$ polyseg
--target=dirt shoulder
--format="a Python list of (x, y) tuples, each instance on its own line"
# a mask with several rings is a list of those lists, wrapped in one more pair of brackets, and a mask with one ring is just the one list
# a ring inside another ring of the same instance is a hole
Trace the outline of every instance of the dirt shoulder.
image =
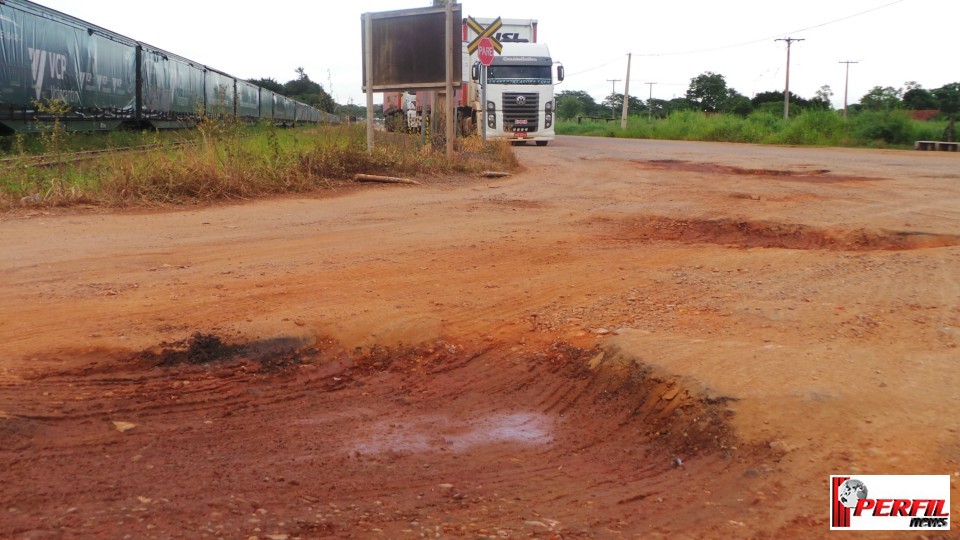
[(960, 189), (956, 155), (561, 137), (547, 148), (518, 147), (525, 171), (511, 178), (369, 188), (336, 194), (150, 213), (9, 214), (2, 216), (0, 306), (0, 428), (1, 536), (419, 537), (428, 534), (498, 537), (823, 537), (828, 526), (828, 474), (951, 474), (953, 501), (960, 468), (958, 396)]

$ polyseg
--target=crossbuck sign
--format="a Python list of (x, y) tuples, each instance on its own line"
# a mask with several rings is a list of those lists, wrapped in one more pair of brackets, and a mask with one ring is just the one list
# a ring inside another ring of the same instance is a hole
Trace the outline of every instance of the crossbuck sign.
[(497, 54), (502, 53), (502, 45), (499, 40), (493, 36), (504, 25), (500, 16), (494, 20), (489, 26), (485, 28), (471, 17), (467, 17), (466, 25), (478, 35), (468, 46), (468, 53), (472, 54), (476, 52), (480, 45), (481, 40), (488, 37)]

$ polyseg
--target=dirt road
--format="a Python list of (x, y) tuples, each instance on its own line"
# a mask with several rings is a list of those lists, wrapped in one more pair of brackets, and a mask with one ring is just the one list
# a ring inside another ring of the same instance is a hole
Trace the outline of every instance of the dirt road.
[(526, 170), (506, 180), (428, 179), (419, 187), (384, 186), (209, 208), (133, 213), (23, 211), (0, 216), (0, 537), (369, 538), (820, 538), (828, 535), (828, 474), (950, 474), (955, 511), (960, 470), (960, 305), (960, 157), (950, 154), (596, 139), (565, 137), (545, 148), (516, 148)]

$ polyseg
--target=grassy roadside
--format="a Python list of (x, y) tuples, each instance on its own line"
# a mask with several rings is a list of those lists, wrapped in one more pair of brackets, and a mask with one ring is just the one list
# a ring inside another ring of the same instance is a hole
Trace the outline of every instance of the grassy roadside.
[(902, 111), (879, 112), (864, 112), (851, 116), (846, 121), (835, 111), (805, 111), (788, 121), (777, 115), (761, 111), (755, 112), (746, 117), (724, 114), (709, 114), (686, 111), (672, 114), (669, 118), (648, 120), (645, 116), (631, 116), (627, 130), (621, 130), (618, 122), (610, 122), (585, 120), (579, 125), (576, 120), (565, 120), (558, 123), (557, 132), (561, 134), (632, 138), (727, 142), (768, 144), (881, 148), (911, 148), (916, 140), (941, 140), (947, 122), (915, 121)]
[[(324, 126), (281, 129), (268, 125), (244, 127), (227, 123), (206, 123), (194, 131), (143, 135), (141, 139), (127, 135), (122, 146), (135, 146), (150, 143), (181, 142), (183, 146), (150, 148), (136, 153), (108, 152), (90, 160), (70, 161), (70, 153), (79, 147), (73, 138), (86, 139), (94, 136), (53, 131), (38, 137), (33, 150), (14, 137), (11, 151), (0, 166), (0, 208), (27, 206), (63, 206), (82, 203), (109, 206), (176, 204), (245, 198), (289, 192), (303, 192), (330, 187), (331, 181), (351, 178), (356, 173), (364, 173), (414, 177), (477, 172), (486, 169), (512, 170), (518, 165), (509, 144), (494, 141), (484, 146), (478, 137), (458, 141), (458, 151), (451, 162), (446, 159), (444, 150), (428, 143), (421, 146), (418, 137), (377, 132), (377, 150), (367, 153), (364, 126)], [(43, 167), (33, 164), (32, 153), (43, 153), (53, 164)], [(101, 148), (115, 139), (101, 138)]]

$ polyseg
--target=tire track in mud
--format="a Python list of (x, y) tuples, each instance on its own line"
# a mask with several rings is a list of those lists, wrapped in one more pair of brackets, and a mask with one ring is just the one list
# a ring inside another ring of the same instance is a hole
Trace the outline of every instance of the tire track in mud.
[[(446, 342), (400, 349), (374, 348), (347, 353), (325, 339), (296, 349), (297, 362), (290, 362), (291, 351), (250, 354), (254, 347), (228, 345), (222, 358), (204, 357), (202, 364), (164, 363), (163, 359), (182, 358), (183, 349), (155, 348), (135, 354), (115, 352), (113, 371), (93, 366), (35, 377), (2, 392), (26, 400), (18, 404), (4, 398), (0, 429), (15, 430), (27, 410), (48, 408), (65, 385), (80, 396), (54, 425), (27, 433), (16, 450), (0, 451), (6, 486), (0, 506), (16, 510), (0, 529), (0, 535), (20, 535), (30, 531), (102, 533), (118, 530), (149, 535), (151, 530), (205, 530), (228, 536), (259, 534), (362, 536), (379, 530), (392, 537), (413, 532), (488, 535), (592, 535), (599, 527), (621, 532), (636, 532), (670, 522), (650, 504), (709, 514), (692, 494), (722, 484), (727, 505), (743, 483), (742, 471), (774, 456), (757, 448), (736, 448), (722, 405), (711, 404), (683, 383), (645, 372), (642, 367), (598, 350), (582, 350), (560, 343), (542, 345), (534, 354), (511, 351), (498, 344), (475, 347)], [(136, 425), (121, 433), (109, 423), (118, 418)], [(269, 361), (275, 353), (285, 359), (276, 366)], [(65, 478), (55, 485), (41, 478)]]

